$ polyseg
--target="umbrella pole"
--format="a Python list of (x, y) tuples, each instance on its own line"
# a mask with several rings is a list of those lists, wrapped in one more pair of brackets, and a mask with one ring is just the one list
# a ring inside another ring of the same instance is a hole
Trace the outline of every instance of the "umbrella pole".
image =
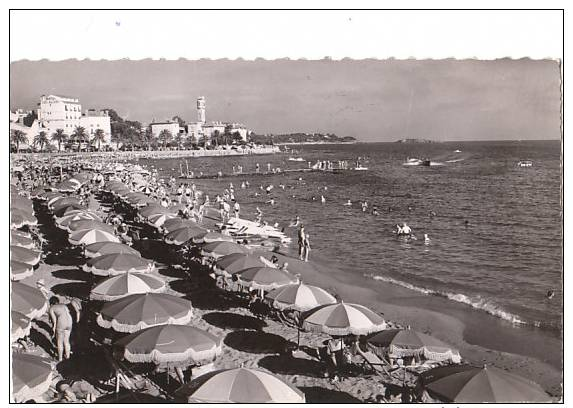
[(297, 351), (300, 347), (300, 327), (297, 326)]

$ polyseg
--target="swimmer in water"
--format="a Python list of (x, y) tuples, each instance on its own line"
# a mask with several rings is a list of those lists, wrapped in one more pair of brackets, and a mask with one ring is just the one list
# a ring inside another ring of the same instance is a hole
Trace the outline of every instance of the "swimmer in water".
[(326, 200), (324, 196), (322, 194), (321, 197), (321, 203), (324, 204), (325, 204)]
[(347, 202), (342, 205), (348, 206), (352, 206), (352, 204), (351, 200), (348, 200)]
[(553, 298), (555, 294), (554, 290), (549, 290), (546, 295), (546, 298), (550, 300), (551, 299)]
[(430, 239), (427, 233), (425, 234), (424, 235), (424, 244), (429, 245), (430, 241)]
[(367, 201), (366, 201), (362, 203), (362, 211), (365, 212), (367, 211), (368, 205)]
[(469, 226), (469, 222), (470, 221), (466, 220), (464, 222), (465, 227), (468, 228)]

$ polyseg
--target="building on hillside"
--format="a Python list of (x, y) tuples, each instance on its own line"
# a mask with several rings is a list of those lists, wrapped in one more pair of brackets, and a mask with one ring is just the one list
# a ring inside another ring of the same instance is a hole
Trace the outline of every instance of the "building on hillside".
[(24, 124), (24, 118), (28, 116), (29, 115), (33, 114), (33, 111), (31, 110), (16, 109), (15, 111), (10, 110), (10, 122)]
[(80, 119), (80, 126), (84, 128), (86, 133), (89, 137), (90, 140), (92, 140), (95, 134), (98, 129), (102, 129), (104, 133), (104, 140), (102, 144), (111, 144), (111, 123), (110, 118), (106, 110), (102, 110), (88, 109), (83, 114)]
[(42, 95), (40, 99), (38, 113), (38, 120), (44, 131), (51, 135), (58, 129), (63, 129), (66, 134), (71, 135), (74, 131), (76, 127), (81, 126), (82, 109), (78, 98), (53, 95)]
[(18, 130), (24, 133), (27, 140), (25, 144), (20, 144), (20, 149), (27, 149), (32, 147), (34, 141), (34, 137), (40, 133), (40, 131), (46, 131), (40, 127), (38, 120), (34, 120), (33, 124), (29, 127), (18, 121), (14, 122), (10, 122), (10, 136), (12, 132)]

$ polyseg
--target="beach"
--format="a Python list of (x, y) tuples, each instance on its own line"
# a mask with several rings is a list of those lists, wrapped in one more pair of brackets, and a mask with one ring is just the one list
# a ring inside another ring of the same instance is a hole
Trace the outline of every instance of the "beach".
[[(306, 225), (313, 233), (312, 268), (305, 268), (304, 262), (296, 260), (296, 244), (285, 245), (283, 252), (294, 257), (288, 260), (290, 266), (304, 270), (299, 277), (305, 284), (317, 286), (335, 294), (345, 302), (361, 304), (382, 315), (391, 327), (407, 327), (434, 336), (456, 348), (466, 362), (477, 366), (490, 365), (515, 373), (538, 383), (556, 400), (562, 395), (562, 362), (558, 355), (543, 356), (547, 350), (554, 350), (562, 344), (556, 336), (548, 336), (536, 327), (517, 327), (506, 320), (441, 297), (431, 296), (385, 280), (373, 279), (366, 271), (358, 274), (353, 270), (363, 268), (360, 255), (350, 262), (341, 263), (315, 240), (323, 238), (328, 226), (317, 221)], [(165, 245), (161, 236), (125, 213), (128, 226), (142, 229), (143, 240), (133, 243), (143, 257), (155, 260), (158, 275), (167, 281), (169, 288), (167, 293), (188, 298), (194, 306), (194, 315), (190, 324), (224, 339), (223, 352), (214, 362), (219, 370), (241, 366), (251, 368), (261, 367), (282, 377), (305, 393), (308, 402), (363, 402), (380, 400), (387, 387), (401, 386), (406, 378), (382, 377), (357, 359), (356, 369), (336, 382), (324, 377), (324, 365), (309, 352), (296, 354), (284, 353), (297, 342), (298, 330), (268, 317), (256, 317), (241, 298), (235, 299), (214, 286), (204, 266), (195, 260), (187, 260), (176, 247)], [(246, 219), (254, 219), (253, 207), (262, 206), (269, 224), (276, 222), (285, 225), (295, 214), (278, 189), (281, 182), (295, 186), (292, 192), (299, 196), (301, 188), (305, 192), (304, 203), (312, 202), (320, 193), (300, 183), (299, 176), (263, 172), (249, 176), (252, 186), (240, 190), (238, 183), (244, 182), (245, 177), (196, 181), (197, 189), (213, 197), (233, 182)], [(34, 286), (39, 279), (54, 293), (70, 297), (79, 297), (87, 306), (89, 291), (95, 282), (90, 274), (77, 270), (85, 261), (75, 248), (66, 246), (60, 254), (44, 253), (45, 258), (32, 276), (21, 281)], [(139, 166), (165, 180), (177, 176), (179, 156), (164, 158), (151, 155), (142, 155), (136, 159)], [(258, 159), (238, 158), (239, 163), (220, 158), (190, 158), (190, 166), (196, 171), (234, 173), (235, 164), (250, 169)], [(43, 215), (39, 202), (33, 207), (39, 211), (40, 230), (50, 249), (58, 247), (66, 236), (54, 227), (48, 213)], [(173, 398), (178, 384), (175, 376), (165, 383), (155, 374), (145, 394), (160, 398)], [(252, 195), (258, 188), (259, 182), (262, 186), (274, 183), (277, 206), (264, 206), (264, 198)], [(324, 334), (301, 332), (300, 344), (312, 350), (330, 337)], [(286, 167), (285, 158), (279, 155), (260, 158), (263, 168)], [(118, 211), (108, 195), (97, 192), (96, 197), (104, 214)], [(97, 156), (103, 164), (122, 159), (128, 169), (135, 157), (127, 154), (121, 157)], [(69, 364), (64, 364), (60, 376), (81, 379), (84, 374), (69, 372)], [(320, 185), (327, 185), (326, 174), (314, 173), (305, 177), (303, 183), (313, 178), (320, 180)], [(327, 150), (304, 155), (311, 158), (333, 154)], [(337, 185), (331, 183), (322, 193), (332, 200), (331, 192)], [(113, 394), (109, 388), (97, 390), (98, 398)], [(285, 234), (295, 240), (295, 229), (286, 228)], [(216, 219), (204, 219), (205, 225), (212, 226)], [(414, 381), (415, 375), (407, 373), (408, 382)], [(87, 358), (84, 353), (78, 353), (77, 359)], [(309, 216), (303, 212), (302, 216), (306, 224)], [(43, 330), (44, 336), (49, 338), (48, 330)], [(529, 336), (529, 341), (523, 342), (524, 336)], [(43, 326), (49, 323), (44, 316)], [(89, 306), (90, 313), (98, 313)], [(499, 340), (491, 340), (498, 334)], [(545, 349), (538, 348), (542, 343)]]

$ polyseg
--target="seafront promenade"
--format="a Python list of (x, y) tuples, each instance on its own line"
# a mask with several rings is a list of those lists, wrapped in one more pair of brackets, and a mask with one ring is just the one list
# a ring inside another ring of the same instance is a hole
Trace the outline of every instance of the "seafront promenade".
[(197, 150), (157, 150), (149, 151), (145, 150), (137, 151), (120, 151), (98, 152), (67, 152), (45, 153), (11, 153), (11, 160), (18, 160), (22, 158), (61, 157), (73, 157), (78, 156), (89, 158), (107, 158), (115, 160), (150, 159), (168, 159), (190, 157), (220, 157), (233, 156), (256, 155), (275, 154), (281, 152), (279, 146), (265, 146), (261, 147), (229, 149)]

